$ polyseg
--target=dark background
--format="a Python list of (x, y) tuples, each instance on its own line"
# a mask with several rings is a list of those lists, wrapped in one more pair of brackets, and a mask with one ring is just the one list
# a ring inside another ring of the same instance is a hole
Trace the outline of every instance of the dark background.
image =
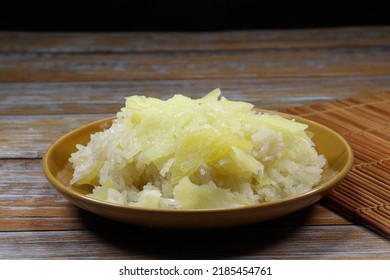
[(340, 1), (336, 2), (322, 1), (303, 2), (295, 1), (215, 1), (152, 1), (148, 0), (138, 1), (53, 1), (49, 2), (36, 0), (7, 2), (3, 0), (0, 9), (0, 30), (43, 31), (154, 31), (158, 30), (171, 31), (203, 31), (214, 30), (265, 29), (315, 28), (322, 27), (386, 25), (390, 24), (390, 11), (386, 4), (390, 1)]

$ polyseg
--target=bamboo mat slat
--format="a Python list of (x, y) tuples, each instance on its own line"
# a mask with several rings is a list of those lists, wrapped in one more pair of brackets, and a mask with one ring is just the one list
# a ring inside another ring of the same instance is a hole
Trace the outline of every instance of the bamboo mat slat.
[(357, 219), (385, 235), (390, 236), (390, 92), (385, 92), (374, 96), (362, 96), (328, 102), (324, 102), (310, 106), (306, 106), (284, 109), (285, 112), (302, 116), (328, 126), (342, 135), (350, 144), (354, 153), (354, 163), (351, 170), (343, 180), (324, 200), (324, 205), (333, 208), (337, 209), (352, 219)]

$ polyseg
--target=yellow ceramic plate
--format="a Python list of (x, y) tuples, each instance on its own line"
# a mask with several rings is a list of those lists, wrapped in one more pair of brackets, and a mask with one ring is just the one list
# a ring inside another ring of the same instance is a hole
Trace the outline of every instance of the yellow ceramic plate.
[(72, 166), (68, 161), (70, 154), (76, 151), (75, 144), (88, 144), (91, 134), (105, 129), (111, 126), (113, 118), (109, 118), (90, 123), (71, 132), (58, 139), (46, 152), (43, 159), (43, 170), (49, 182), (73, 204), (83, 209), (108, 218), (127, 223), (147, 226), (171, 228), (211, 228), (235, 226), (264, 221), (277, 218), (308, 206), (318, 201), (340, 182), (352, 166), (353, 154), (349, 145), (341, 136), (332, 130), (320, 124), (295, 116), (284, 114), (279, 114), (288, 118), (293, 118), (300, 122), (308, 124), (308, 129), (314, 133), (313, 141), (315, 142), (318, 153), (323, 155), (327, 158), (330, 170), (337, 171), (336, 175), (327, 177), (310, 191), (303, 194), (273, 202), (263, 203), (259, 205), (234, 208), (203, 210), (148, 209), (139, 207), (123, 206), (90, 198), (85, 195), (91, 192), (93, 186), (70, 186), (73, 170)]

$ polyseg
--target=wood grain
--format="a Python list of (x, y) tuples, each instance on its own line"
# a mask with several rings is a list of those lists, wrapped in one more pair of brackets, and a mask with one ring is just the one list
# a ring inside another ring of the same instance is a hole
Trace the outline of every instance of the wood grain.
[(100, 53), (161, 52), (227, 50), (290, 49), (295, 48), (332, 48), (355, 47), (390, 47), (390, 27), (379, 27), (360, 28), (352, 27), (297, 30), (268, 30), (211, 32), (183, 33), (166, 32), (152, 33), (59, 33), (26, 33), (0, 32), (0, 52), (10, 53)]
[(0, 131), (7, 132), (0, 135), (0, 158), (41, 158), (48, 146), (64, 134), (82, 125), (112, 115), (58, 115), (50, 116), (34, 115), (27, 118), (24, 116), (1, 116)]
[(346, 76), (390, 75), (390, 48), (361, 50), (362, 49), (351, 49), (317, 50), (265, 51), (254, 50), (248, 51), (189, 52), (185, 53), (175, 52), (171, 53), (141, 54), (111, 54), (107, 55), (95, 54), (0, 54), (0, 82), (50, 82), (86, 81), (160, 80), (183, 79), (275, 78), (291, 77)]
[(20, 232), (0, 232), (0, 259), (6, 258), (19, 259), (271, 259), (388, 259), (389, 245), (387, 240), (379, 238), (373, 233), (362, 229), (358, 226), (352, 225), (332, 227), (324, 226), (309, 226), (305, 227), (283, 226), (266, 226), (261, 224), (244, 227), (220, 230), (185, 231), (171, 230), (163, 230), (129, 227), (114, 232), (108, 228), (104, 230), (50, 231)]
[(383, 92), (390, 92), (390, 79), (386, 76), (368, 76), (364, 77), (320, 77), (303, 79), (294, 77), (288, 78), (244, 79), (180, 80), (165, 80), (101, 82), (85, 82), (17, 83), (0, 83), (0, 114), (16, 115), (39, 114), (93, 114), (116, 113), (124, 104), (126, 96), (135, 95), (143, 95), (167, 99), (175, 93), (181, 93), (194, 98), (198, 98), (215, 88), (221, 88), (223, 95), (229, 99), (250, 102), (259, 108), (278, 109), (295, 106), (310, 105), (320, 102), (359, 96), (374, 95)]

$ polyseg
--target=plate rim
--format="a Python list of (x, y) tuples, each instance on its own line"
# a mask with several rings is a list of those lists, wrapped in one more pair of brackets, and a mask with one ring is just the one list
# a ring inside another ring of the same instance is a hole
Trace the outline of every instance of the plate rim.
[(309, 191), (296, 195), (286, 197), (275, 201), (263, 202), (259, 204), (229, 208), (188, 209), (150, 208), (128, 205), (122, 205), (92, 198), (77, 192), (60, 182), (50, 170), (49, 161), (54, 149), (63, 141), (72, 135), (78, 133), (86, 128), (109, 122), (115, 120), (117, 116), (112, 116), (93, 121), (74, 129), (63, 135), (53, 142), (46, 151), (42, 159), (42, 164), (43, 172), (48, 181), (59, 191), (63, 194), (86, 203), (90, 203), (121, 210), (147, 213), (184, 214), (219, 213), (234, 212), (258, 210), (258, 209), (272, 207), (276, 205), (289, 204), (309, 196), (317, 194), (321, 194), (329, 190), (342, 180), (352, 167), (353, 163), (353, 152), (351, 147), (347, 141), (337, 132), (330, 128), (317, 122), (307, 119), (303, 117), (276, 111), (260, 109), (254, 108), (258, 112), (275, 114), (299, 121), (311, 125), (319, 126), (322, 129), (327, 130), (333, 135), (337, 137), (344, 145), (347, 155), (347, 164), (333, 177), (323, 183), (318, 184)]

